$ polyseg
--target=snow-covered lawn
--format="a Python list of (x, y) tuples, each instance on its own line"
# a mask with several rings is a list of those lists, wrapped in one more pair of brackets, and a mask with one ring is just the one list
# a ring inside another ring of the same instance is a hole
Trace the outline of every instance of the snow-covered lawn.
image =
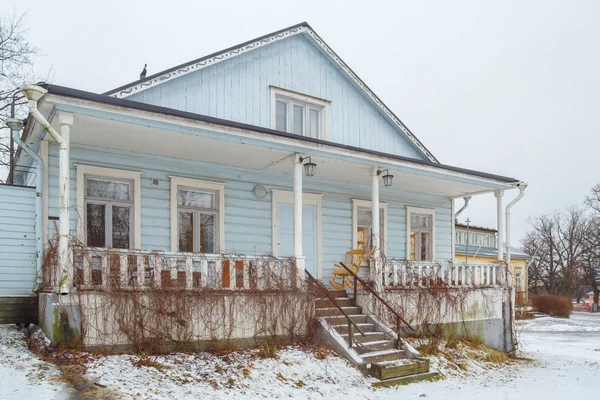
[[(204, 353), (144, 358), (129, 355), (96, 357), (87, 363), (87, 378), (113, 391), (110, 398), (135, 399), (197, 399), (330, 398), (375, 399), (403, 399), (438, 398), (490, 400), (499, 399), (539, 399), (590, 398), (600, 392), (597, 377), (600, 372), (600, 314), (574, 313), (570, 319), (543, 318), (519, 322), (519, 340), (531, 362), (513, 362), (497, 367), (481, 361), (465, 361), (465, 371), (451, 368), (447, 359), (432, 359), (433, 364), (441, 369), (449, 378), (441, 381), (420, 383), (394, 388), (374, 389), (370, 388), (371, 378), (365, 378), (344, 360), (334, 355), (323, 357), (319, 352), (292, 347), (280, 351), (277, 359), (259, 357), (256, 350), (220, 356)], [(54, 365), (42, 362), (28, 352), (21, 335), (14, 327), (0, 326), (0, 399), (41, 399), (57, 398), (66, 391), (65, 385), (56, 379), (59, 373)], [(485, 354), (472, 350), (475, 357)], [(461, 352), (455, 349), (452, 358)]]
[(56, 399), (68, 399), (71, 392), (63, 381), (59, 369), (53, 364), (42, 361), (30, 352), (24, 339), (24, 335), (19, 331), (15, 325), (0, 325), (0, 399), (45, 399), (49, 400)]

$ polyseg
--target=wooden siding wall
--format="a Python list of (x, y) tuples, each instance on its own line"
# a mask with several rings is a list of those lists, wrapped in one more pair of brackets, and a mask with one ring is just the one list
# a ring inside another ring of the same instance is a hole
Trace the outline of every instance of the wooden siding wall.
[[(225, 182), (225, 242), (227, 251), (255, 255), (272, 254), (271, 225), (271, 197), (270, 192), (265, 199), (257, 199), (252, 192), (255, 185), (261, 184), (270, 189), (292, 190), (292, 174), (287, 175), (245, 170), (217, 165), (87, 146), (73, 145), (71, 149), (71, 228), (75, 234), (77, 218), (76, 205), (76, 173), (75, 164), (86, 164), (111, 168), (141, 171), (142, 233), (142, 247), (146, 250), (170, 251), (170, 182), (169, 175)], [(317, 177), (304, 179), (305, 192), (323, 193), (322, 237), (323, 241), (323, 279), (329, 279), (335, 262), (344, 260), (345, 252), (352, 247), (352, 198), (370, 199), (371, 191), (370, 186), (349, 185), (344, 183), (321, 181)], [(390, 256), (405, 257), (406, 238), (405, 209), (407, 205), (436, 208), (436, 253), (439, 260), (451, 260), (451, 215), (450, 200), (440, 197), (408, 193), (386, 188), (381, 190), (381, 202), (388, 202), (388, 237), (386, 253)], [(51, 145), (49, 155), (49, 217), (58, 216), (58, 154), (56, 146)], [(50, 220), (49, 232), (54, 232), (55, 228)], [(151, 183), (154, 178), (159, 180), (158, 186)]]
[(424, 159), (421, 154), (356, 87), (348, 78), (343, 74), (304, 35), (296, 35), (249, 52), (132, 95), (127, 99), (221, 118), (270, 128), (270, 85), (325, 99), (331, 101), (330, 141), (420, 159)]
[(35, 210), (35, 201), (36, 193), (34, 188), (6, 185), (0, 185), (0, 296), (7, 295), (33, 295), (32, 290), (35, 286), (36, 274)]

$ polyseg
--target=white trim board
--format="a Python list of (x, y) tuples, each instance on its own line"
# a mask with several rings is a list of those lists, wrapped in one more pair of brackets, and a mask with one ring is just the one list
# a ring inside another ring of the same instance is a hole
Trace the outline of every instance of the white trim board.
[[(322, 202), (323, 194), (311, 193), (303, 193), (303, 205), (314, 205), (317, 209), (317, 279), (322, 279)], [(272, 204), (272, 254), (277, 257), (277, 204), (280, 203), (294, 204), (294, 195), (293, 191), (290, 191), (271, 189)]]
[(170, 244), (172, 252), (178, 252), (178, 222), (177, 191), (179, 186), (201, 189), (206, 189), (214, 191), (218, 193), (218, 205), (219, 215), (218, 220), (219, 240), (217, 253), (225, 250), (225, 200), (225, 183), (199, 180), (173, 176), (169, 176), (170, 180)]
[(84, 205), (85, 199), (85, 175), (91, 175), (111, 178), (131, 180), (134, 185), (134, 193), (133, 206), (134, 210), (133, 221), (133, 249), (141, 249), (141, 172), (115, 169), (109, 168), (85, 165), (75, 164), (77, 173), (76, 190), (77, 215), (78, 223), (80, 218), (82, 222), (77, 224), (78, 228), (77, 235), (82, 244), (86, 242), (83, 219), (85, 216), (85, 209)]
[(165, 71), (146, 80), (134, 82), (127, 86), (112, 90), (104, 94), (117, 98), (125, 98), (133, 94), (158, 85), (237, 56), (249, 52), (294, 35), (303, 34), (309, 38), (312, 43), (316, 44), (320, 51), (334, 63), (366, 97), (376, 105), (380, 110), (407, 138), (427, 159), (434, 163), (440, 163), (398, 118), (327, 44), (323, 39), (306, 24), (300, 24), (274, 33), (206, 57)]

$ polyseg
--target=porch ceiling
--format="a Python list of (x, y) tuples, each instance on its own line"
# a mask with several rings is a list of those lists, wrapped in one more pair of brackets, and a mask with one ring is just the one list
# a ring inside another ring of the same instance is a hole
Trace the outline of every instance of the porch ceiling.
[[(195, 161), (232, 166), (234, 167), (276, 173), (290, 174), (290, 186), (293, 167), (290, 157), (295, 151), (279, 149), (267, 142), (259, 146), (249, 140), (233, 141), (212, 136), (201, 136), (195, 133), (184, 133), (168, 129), (162, 129), (137, 123), (132, 123), (86, 115), (76, 114), (71, 133), (71, 143), (103, 147)], [(496, 182), (478, 182), (467, 179), (457, 180), (454, 176), (442, 177), (420, 171), (412, 172), (401, 166), (395, 169), (384, 163), (379, 165), (362, 160), (350, 161), (315, 154), (308, 151), (302, 154), (310, 155), (317, 166), (315, 177), (309, 179), (367, 185), (371, 184), (372, 167), (376, 165), (390, 170), (394, 177), (392, 189), (450, 197), (459, 197), (464, 195), (488, 192), (496, 189), (513, 187), (507, 184), (502, 185)], [(381, 181), (380, 187), (382, 191), (387, 190)], [(194, 171), (189, 171), (189, 175), (195, 175)]]

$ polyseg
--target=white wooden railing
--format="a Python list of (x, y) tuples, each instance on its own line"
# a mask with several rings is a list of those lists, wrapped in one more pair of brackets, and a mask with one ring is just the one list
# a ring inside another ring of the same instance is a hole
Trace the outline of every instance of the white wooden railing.
[(401, 260), (387, 260), (383, 262), (383, 286), (386, 288), (419, 286), (420, 287), (446, 286), (479, 287), (499, 286), (504, 284), (505, 266), (503, 263), (493, 264), (477, 264), (430, 262), (421, 262)]
[(74, 248), (73, 253), (73, 271), (72, 282), (74, 287), (107, 289), (116, 287), (141, 289), (154, 288), (174, 288), (190, 290), (208, 288), (216, 289), (245, 290), (292, 289), (302, 287), (304, 274), (297, 274), (294, 258), (277, 258), (272, 256), (210, 255), (190, 253), (175, 253), (129, 250), (86, 248)]

